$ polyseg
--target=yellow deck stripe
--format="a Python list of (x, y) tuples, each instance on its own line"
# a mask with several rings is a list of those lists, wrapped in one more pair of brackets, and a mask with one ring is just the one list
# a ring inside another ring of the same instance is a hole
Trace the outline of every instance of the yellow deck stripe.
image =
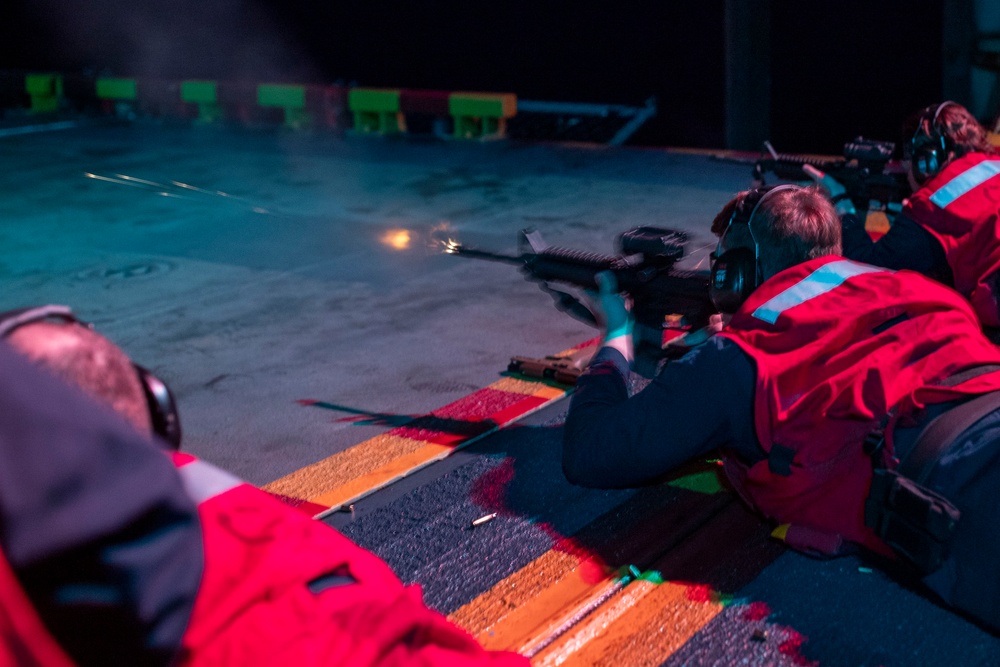
[[(488, 386), (489, 390), (539, 399), (539, 403), (533, 407), (503, 411), (493, 429), (452, 445), (443, 445), (398, 435), (392, 431), (376, 436), (264, 485), (263, 490), (288, 498), (306, 501), (327, 507), (315, 516), (320, 517), (363, 497), (429, 464), (441, 459), (481, 438), (491, 432), (526, 416), (564, 397), (571, 390), (567, 387), (554, 386), (541, 381), (504, 377)], [(488, 419), (496, 415), (484, 414), (481, 418)], [(475, 392), (466, 398), (475, 397)]]
[(618, 595), (531, 659), (534, 667), (551, 667), (557, 665), (588, 667), (659, 665), (721, 612), (724, 607), (722, 603), (692, 600), (689, 596), (690, 586), (671, 582), (655, 583), (640, 580), (631, 583)]
[[(675, 581), (653, 582), (651, 574), (688, 572), (704, 563), (705, 549), (722, 549), (722, 561), (704, 566), (730, 571), (729, 558), (746, 564), (745, 555), (731, 551), (735, 547), (755, 550), (760, 546), (750, 538), (767, 540), (767, 526), (753, 517), (752, 523), (733, 525), (743, 516), (753, 516), (732, 494), (705, 494), (705, 502), (684, 509), (671, 503), (677, 520), (662, 515), (663, 508), (649, 508), (662, 523), (647, 524), (641, 517), (621, 535), (607, 536), (625, 549), (620, 556), (635, 559), (640, 569), (632, 568), (634, 577), (647, 567), (647, 573), (625, 585), (621, 577), (625, 571), (614, 570), (586, 548), (574, 549), (575, 537), (561, 543), (450, 614), (449, 619), (472, 633), (483, 646), (496, 650), (510, 650), (531, 656), (535, 665), (573, 664), (577, 665), (608, 664), (644, 664), (659, 665), (722, 611), (726, 595), (707, 588), (704, 584)], [(684, 537), (676, 542), (670, 538), (697, 528), (698, 534), (709, 536), (693, 543)], [(655, 533), (664, 531), (661, 549), (656, 538), (641, 531), (644, 525), (656, 525)], [(760, 568), (771, 560), (761, 557)]]
[(386, 434), (382, 434), (285, 476), (264, 486), (263, 489), (270, 492), (303, 499), (310, 499), (321, 495), (329, 489), (343, 486), (355, 478), (363, 475), (396, 459), (410, 454), (428, 443), (412, 439)]
[[(568, 620), (601, 601), (620, 581), (616, 571), (584, 549), (565, 549), (565, 543), (543, 554), (450, 614), (449, 619), (471, 632), (486, 648), (527, 652), (550, 636)], [(728, 494), (712, 501), (712, 507), (703, 507), (705, 521), (710, 519), (737, 500)], [(653, 558), (656, 554), (646, 552), (646, 545), (636, 544), (637, 554), (646, 553), (643, 558)], [(668, 537), (662, 548), (671, 550)], [(650, 562), (641, 565), (648, 567)]]
[(424, 466), (447, 456), (454, 450), (451, 446), (423, 443), (422, 447), (406, 455), (396, 458), (392, 461), (366, 474), (361, 475), (338, 487), (308, 499), (312, 502), (330, 507), (337, 507), (368, 494), (388, 480), (395, 480), (415, 471)]
[(450, 615), (451, 620), (472, 632), (485, 647), (492, 649), (521, 650), (549, 632), (589, 601), (597, 598), (614, 583), (606, 566), (598, 559), (584, 558), (564, 552), (550, 550), (494, 586)]
[[(636, 635), (658, 635), (655, 642), (658, 648), (650, 663), (658, 665), (723, 609), (722, 603), (690, 599), (691, 586), (670, 582), (656, 583), (640, 580), (632, 582), (611, 598), (619, 579), (608, 575), (594, 582), (594, 574), (606, 568), (596, 560), (550, 551), (501, 582), (475, 600), (452, 613), (449, 619), (477, 635), (477, 640), (487, 649), (515, 651), (530, 655), (559, 628), (592, 603), (608, 597), (594, 612), (535, 656), (533, 665), (559, 664), (572, 657), (572, 664), (589, 665), (606, 646), (631, 643)], [(626, 661), (628, 665), (645, 663)]]
[[(639, 654), (625, 661), (629, 664), (659, 664), (721, 611), (723, 604), (689, 598), (689, 585), (635, 581), (623, 587), (618, 575), (599, 558), (560, 544), (451, 614), (448, 618), (472, 632), (485, 647), (534, 654), (533, 665), (576, 664), (580, 665), (621, 664), (625, 653), (640, 646)], [(485, 435), (492, 430), (453, 445), (432, 443), (389, 433), (382, 434), (268, 484), (266, 490), (331, 508), (318, 517), (372, 492)], [(569, 389), (537, 381), (506, 377), (490, 385), (487, 389), (541, 398), (544, 402), (521, 415), (516, 408), (501, 411), (510, 423), (567, 395)], [(654, 634), (655, 650), (640, 637)], [(582, 611), (591, 611), (579, 621)]]

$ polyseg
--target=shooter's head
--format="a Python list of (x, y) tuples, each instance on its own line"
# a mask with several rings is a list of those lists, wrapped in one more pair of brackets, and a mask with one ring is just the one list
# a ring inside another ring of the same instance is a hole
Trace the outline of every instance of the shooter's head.
[(908, 137), (907, 153), (911, 163), (911, 174), (917, 187), (940, 171), (952, 160), (973, 152), (991, 153), (995, 150), (989, 140), (987, 131), (965, 107), (955, 102), (947, 101), (929, 106), (912, 115), (904, 124), (904, 132)]
[(721, 236), (712, 267), (711, 289), (713, 302), (723, 312), (733, 313), (763, 281), (782, 271), (810, 259), (841, 253), (841, 225), (838, 215), (827, 197), (815, 186), (780, 185), (775, 187), (753, 189), (738, 193), (713, 220), (712, 229)]
[(142, 433), (157, 433), (176, 449), (180, 442), (180, 425), (173, 397), (166, 385), (145, 369), (134, 364), (124, 352), (109, 340), (75, 317), (70, 309), (64, 306), (41, 306), (0, 313), (0, 337), (4, 338), (17, 350), (32, 361), (82, 390), (114, 410)]

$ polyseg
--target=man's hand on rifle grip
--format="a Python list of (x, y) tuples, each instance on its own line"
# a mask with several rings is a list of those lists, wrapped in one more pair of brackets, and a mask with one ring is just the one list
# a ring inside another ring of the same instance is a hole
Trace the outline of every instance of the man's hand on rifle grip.
[(621, 352), (628, 362), (632, 363), (634, 356), (632, 339), (634, 326), (634, 318), (626, 301), (618, 291), (617, 280), (613, 272), (609, 271), (603, 271), (594, 276), (599, 288), (598, 294), (589, 293), (594, 299), (597, 320), (604, 332), (602, 345), (614, 348)]

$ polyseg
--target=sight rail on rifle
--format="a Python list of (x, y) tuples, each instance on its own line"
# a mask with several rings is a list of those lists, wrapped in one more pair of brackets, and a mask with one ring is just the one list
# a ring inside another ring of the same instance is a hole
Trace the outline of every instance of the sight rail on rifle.
[(768, 141), (764, 145), (768, 155), (755, 160), (753, 164), (752, 179), (754, 187), (766, 185), (767, 174), (772, 174), (779, 179), (787, 181), (810, 181), (810, 177), (803, 169), (803, 165), (809, 165), (834, 178), (846, 189), (845, 196), (851, 199), (857, 211), (866, 211), (875, 208), (890, 214), (911, 192), (904, 165), (898, 158), (896, 146), (893, 142), (869, 139), (859, 136), (844, 145), (842, 158), (822, 158), (777, 153)]

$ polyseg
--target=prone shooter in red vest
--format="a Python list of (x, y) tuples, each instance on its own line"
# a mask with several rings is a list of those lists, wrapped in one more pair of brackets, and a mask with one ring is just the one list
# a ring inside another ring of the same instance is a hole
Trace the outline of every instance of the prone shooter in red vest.
[(180, 428), (174, 399), (165, 385), (103, 337), (79, 322), (66, 306), (47, 306), (0, 313), (0, 532), (0, 664), (50, 666), (127, 664), (188, 666), (341, 665), (528, 665), (527, 659), (513, 653), (487, 652), (466, 632), (423, 604), (418, 586), (404, 586), (384, 562), (323, 523), (314, 520), (210, 464), (178, 451)]
[(790, 545), (812, 554), (834, 555), (859, 547), (892, 559), (915, 574), (937, 597), (996, 631), (1000, 629), (1000, 532), (994, 528), (1000, 505), (996, 492), (1000, 481), (1000, 350), (985, 337), (969, 302), (950, 288), (913, 271), (894, 271), (848, 260), (840, 255), (841, 225), (832, 203), (815, 187), (784, 186), (742, 192), (724, 207), (712, 227), (723, 231), (712, 265), (711, 291), (714, 303), (729, 319), (721, 331), (680, 359), (668, 363), (647, 387), (630, 397), (626, 384), (632, 356), (630, 315), (609, 274), (603, 275), (596, 306), (604, 326), (604, 340), (572, 397), (564, 434), (563, 469), (570, 482), (602, 489), (651, 483), (689, 459), (721, 451), (727, 476), (742, 499), (780, 526), (775, 533)]
[[(914, 193), (905, 201), (887, 233), (876, 241), (867, 234), (849, 199), (843, 199), (836, 204), (843, 215), (843, 254), (848, 258), (894, 269), (909, 269), (921, 272), (952, 286), (969, 300), (991, 338), (1000, 341), (1000, 310), (998, 306), (1000, 265), (1000, 161), (986, 131), (966, 108), (951, 100), (923, 108), (905, 127), (904, 155), (909, 161), (909, 181)], [(844, 188), (830, 177), (810, 167), (805, 170), (838, 200)]]

